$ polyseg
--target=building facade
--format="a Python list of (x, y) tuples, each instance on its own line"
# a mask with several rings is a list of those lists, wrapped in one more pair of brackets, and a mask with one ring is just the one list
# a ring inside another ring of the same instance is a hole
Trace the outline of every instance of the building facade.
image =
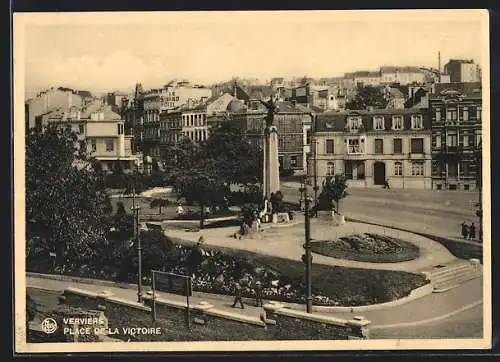
[(111, 172), (119, 167), (125, 172), (132, 172), (138, 160), (132, 151), (132, 136), (126, 136), (124, 129), (124, 122), (119, 115), (111, 111), (110, 107), (98, 103), (89, 105), (84, 107), (72, 107), (69, 111), (57, 110), (44, 115), (44, 124), (48, 125), (55, 124), (61, 127), (69, 128), (77, 134), (77, 143), (79, 147), (85, 147), (88, 154), (100, 162), (104, 172)]
[(475, 64), (473, 60), (451, 59), (444, 67), (444, 72), (449, 75), (450, 79), (450, 83), (458, 83), (479, 82), (481, 81), (480, 72), (479, 66)]
[(406, 85), (414, 83), (418, 83), (422, 84), (426, 81), (427, 77), (426, 73), (424, 71), (417, 67), (404, 66), (400, 67), (394, 66), (381, 66), (380, 69), (380, 80), (382, 84), (390, 84), (397, 83), (401, 85)]
[(451, 83), (437, 85), (434, 93), (430, 94), (429, 102), (430, 112), (432, 119), (432, 151), (433, 157), (432, 168), (433, 188), (439, 190), (475, 190), (481, 176), (479, 155), (481, 154), (482, 126), (482, 96), (480, 83)]
[(391, 188), (407, 188), (428, 189), (432, 188), (431, 177), (431, 124), (427, 112), (417, 109), (383, 109), (385, 110), (332, 112), (318, 114), (316, 118), (313, 146), (314, 150), (313, 154), (315, 170), (309, 169), (309, 175), (316, 175), (319, 186), (325, 177), (340, 174), (345, 175), (350, 187), (382, 187), (388, 179)]
[(64, 88), (51, 88), (37, 94), (36, 97), (29, 99), (25, 102), (25, 119), (26, 129), (37, 127), (43, 127), (40, 116), (60, 108), (67, 110), (74, 106), (79, 107), (84, 103), (82, 97), (75, 91)]
[[(285, 170), (306, 171), (306, 156), (310, 149), (310, 130), (312, 121), (311, 112), (308, 108), (299, 105), (295, 105), (291, 102), (278, 102), (277, 105), (279, 109), (274, 118), (274, 124), (277, 128), (278, 134), (278, 153), (280, 168)], [(267, 111), (261, 106), (255, 106), (255, 109), (242, 109), (231, 114), (231, 121), (238, 125), (246, 134), (252, 142), (262, 148), (265, 124), (265, 118)]]

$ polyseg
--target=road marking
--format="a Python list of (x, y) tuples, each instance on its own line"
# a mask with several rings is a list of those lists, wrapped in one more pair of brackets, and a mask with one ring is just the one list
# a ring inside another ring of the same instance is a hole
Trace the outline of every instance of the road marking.
[(391, 328), (408, 327), (412, 327), (424, 324), (432, 323), (433, 322), (448, 318), (452, 316), (463, 312), (467, 310), (475, 307), (483, 303), (483, 300), (481, 299), (452, 312), (429, 319), (412, 322), (402, 323), (387, 325), (375, 325), (370, 327), (370, 329), (382, 329)]

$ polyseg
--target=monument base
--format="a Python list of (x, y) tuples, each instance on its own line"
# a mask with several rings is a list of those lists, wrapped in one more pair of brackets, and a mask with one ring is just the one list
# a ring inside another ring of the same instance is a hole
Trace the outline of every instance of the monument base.
[(273, 224), (284, 223), (288, 223), (290, 222), (290, 218), (288, 213), (277, 213), (272, 215), (272, 222)]
[(345, 224), (345, 217), (344, 215), (336, 214), (332, 213), (332, 217), (333, 223), (335, 226), (339, 226)]

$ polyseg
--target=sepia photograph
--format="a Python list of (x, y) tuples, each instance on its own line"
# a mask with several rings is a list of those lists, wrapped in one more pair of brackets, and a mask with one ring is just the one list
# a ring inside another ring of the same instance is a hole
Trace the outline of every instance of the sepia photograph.
[(491, 293), (489, 15), (487, 10), (428, 10), (137, 12), (13, 13), (14, 146), (14, 347), (16, 353), (136, 352), (463, 349), (491, 349)]

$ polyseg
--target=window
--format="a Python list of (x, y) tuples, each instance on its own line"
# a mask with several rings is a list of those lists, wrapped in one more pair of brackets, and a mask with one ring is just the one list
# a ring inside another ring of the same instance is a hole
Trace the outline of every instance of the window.
[(378, 154), (382, 154), (383, 152), (383, 139), (375, 139), (374, 146), (375, 144), (375, 153)]
[(362, 153), (362, 149), (360, 145), (360, 140), (358, 139), (349, 139), (348, 142), (348, 148), (347, 152), (350, 153)]
[(447, 112), (446, 120), (449, 121), (453, 121), (457, 120), (457, 110), (455, 109), (448, 109)]
[(394, 173), (395, 176), (402, 176), (403, 174), (403, 166), (402, 162), (395, 162)]
[(393, 142), (393, 153), (396, 154), (402, 154), (402, 139), (394, 139)]
[(334, 164), (333, 162), (328, 162), (327, 165), (326, 176), (334, 176), (335, 169)]
[(448, 135), (447, 138), (447, 146), (450, 147), (456, 147), (457, 145), (457, 135)]
[(112, 139), (110, 139), (105, 141), (106, 143), (106, 151), (109, 152), (113, 151), (114, 149), (114, 140)]
[(348, 120), (348, 126), (350, 130), (358, 130), (360, 129), (362, 125), (362, 121), (361, 117), (349, 117)]
[(124, 126), (123, 124), (119, 124), (117, 125), (118, 129), (118, 135), (122, 135), (124, 130)]
[(436, 121), (440, 121), (441, 119), (441, 109), (436, 109), (435, 115)]
[(97, 144), (95, 139), (92, 139), (91, 142), (91, 146), (92, 152), (96, 152), (97, 148)]
[(481, 136), (480, 134), (476, 134), (476, 146), (481, 146)]
[(419, 154), (424, 153), (423, 144), (423, 138), (414, 138), (412, 139), (411, 140), (411, 148), (410, 152), (413, 153)]
[(373, 126), (374, 130), (383, 130), (384, 128), (384, 118), (381, 116), (377, 116), (373, 117)]
[(84, 124), (79, 124), (78, 128), (79, 126), (79, 133), (82, 133), (80, 134), (84, 133)]
[(468, 108), (465, 107), (463, 110), (463, 120), (465, 121), (469, 120), (469, 113)]
[(306, 143), (308, 146), (311, 142), (311, 129), (307, 129), (306, 132)]
[(470, 173), (469, 172), (469, 163), (465, 162), (463, 163), (462, 163), (461, 167), (462, 173), (464, 177), (469, 177)]
[(422, 129), (423, 127), (423, 120), (422, 115), (412, 115), (411, 120), (411, 128), (414, 129)]
[(424, 163), (422, 162), (412, 162), (411, 167), (412, 172), (412, 176), (423, 176), (424, 174)]
[(329, 154), (333, 154), (334, 152), (334, 140), (330, 139), (327, 139), (326, 142), (326, 153)]
[(476, 116), (477, 120), (481, 120), (481, 109), (482, 111), (481, 107), (477, 107), (476, 112)]
[(399, 130), (403, 129), (403, 117), (401, 116), (393, 116), (392, 121), (392, 126), (393, 130)]
[(460, 145), (463, 147), (469, 147), (469, 136), (467, 135), (463, 135), (462, 137), (461, 135)]
[(439, 135), (438, 134), (435, 138), (435, 148), (440, 149), (441, 147), (441, 136)]

